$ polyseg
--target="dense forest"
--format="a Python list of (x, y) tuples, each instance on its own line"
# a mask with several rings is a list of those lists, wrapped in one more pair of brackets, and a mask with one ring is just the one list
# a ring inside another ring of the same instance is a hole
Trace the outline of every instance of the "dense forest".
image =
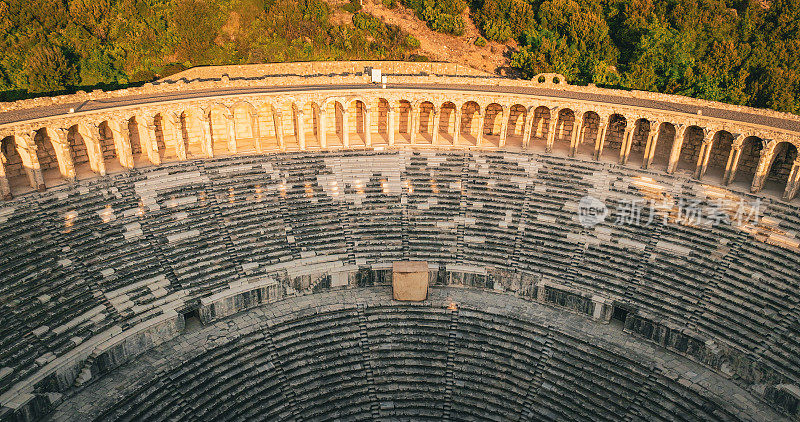
[[(434, 30), (455, 35), (464, 34), (464, 16), (471, 17), (486, 39), (500, 42), (517, 41), (509, 62), (527, 77), (546, 71), (562, 72), (571, 83), (656, 91), (779, 110), (800, 114), (800, 0), (472, 0), (399, 0)], [(2, 30), (0, 65), (0, 99), (9, 100), (42, 93), (97, 87), (113, 87), (146, 81), (196, 65), (250, 63), (305, 60), (370, 59), (413, 59), (419, 41), (361, 11), (358, 0), (335, 6), (320, 0), (36, 0), (0, 0), (0, 23)], [(381, 0), (387, 7), (394, 7), (398, 0)], [(340, 19), (344, 12), (353, 19)]]

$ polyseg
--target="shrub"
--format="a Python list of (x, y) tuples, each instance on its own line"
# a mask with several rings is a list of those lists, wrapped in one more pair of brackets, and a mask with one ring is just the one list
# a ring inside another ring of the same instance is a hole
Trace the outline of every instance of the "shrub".
[(483, 47), (487, 45), (487, 42), (485, 38), (478, 36), (474, 42), (475, 45), (479, 47)]

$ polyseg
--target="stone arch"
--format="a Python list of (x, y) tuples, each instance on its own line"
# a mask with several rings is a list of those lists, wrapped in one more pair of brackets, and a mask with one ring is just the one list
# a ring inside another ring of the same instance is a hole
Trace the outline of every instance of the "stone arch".
[(508, 115), (503, 106), (497, 103), (490, 103), (484, 108), (483, 127), (483, 139), (495, 146), (500, 146), (500, 139), (502, 132), (502, 128), (504, 120)]
[(376, 124), (376, 130), (377, 138), (382, 143), (389, 144), (389, 130), (395, 131), (395, 128), (391, 127), (389, 120), (390, 103), (387, 99), (382, 97), (378, 99), (376, 113), (377, 113)]
[(356, 144), (365, 145), (367, 144), (368, 118), (369, 109), (366, 102), (360, 98), (350, 99), (348, 103), (348, 123), (347, 127), (349, 137), (350, 144), (351, 146)]
[(430, 101), (426, 100), (420, 102), (418, 106), (418, 111), (417, 115), (419, 120), (418, 126), (417, 141), (421, 139), (432, 143), (433, 137), (434, 120), (436, 117), (435, 105)]
[(530, 145), (535, 146), (545, 146), (546, 144), (549, 133), (551, 115), (549, 107), (543, 106), (537, 106), (533, 112), (533, 119), (531, 133)]
[(476, 101), (466, 101), (461, 108), (461, 116), (459, 139), (463, 139), (468, 143), (472, 145), (477, 145), (477, 141), (479, 126), (479, 120), (482, 115), (482, 108)]
[(682, 144), (680, 146), (680, 150), (677, 170), (689, 170), (691, 173), (695, 171), (699, 162), (700, 154), (704, 140), (704, 134), (703, 129), (694, 125), (686, 127)]
[(793, 165), (798, 156), (798, 150), (797, 146), (785, 140), (774, 145), (771, 149), (771, 153), (765, 179), (764, 190), (780, 194), (786, 188)]
[(92, 158), (92, 148), (89, 144), (91, 135), (87, 134), (86, 129), (76, 124), (66, 130), (67, 143), (76, 179), (83, 179), (93, 177), (99, 173), (98, 165), (92, 163), (97, 161)]
[(637, 118), (633, 124), (633, 131), (631, 135), (629, 157), (628, 161), (631, 163), (638, 163), (642, 166), (644, 166), (646, 162), (645, 153), (647, 149), (647, 145), (651, 132), (651, 125), (650, 120), (643, 118)]
[(659, 126), (654, 145), (650, 148), (654, 148), (653, 155), (653, 168), (657, 168), (662, 170), (666, 170), (668, 166), (673, 145), (676, 140), (676, 126), (669, 122), (663, 122)]
[(735, 172), (732, 177), (732, 182), (743, 187), (750, 187), (754, 178), (761, 154), (766, 145), (763, 139), (756, 136), (747, 136), (741, 143), (739, 158), (735, 166)]
[(33, 141), (36, 150), (35, 154), (39, 164), (39, 168), (45, 181), (45, 186), (51, 186), (65, 180), (71, 179), (75, 175), (72, 171), (72, 165), (66, 145), (62, 145), (56, 137), (58, 136), (53, 129), (42, 128), (34, 132)]
[(143, 126), (146, 124), (141, 116), (132, 116), (127, 121), (127, 127), (133, 160), (135, 168), (146, 164), (146, 155), (142, 153), (146, 152), (146, 146), (144, 137), (147, 133), (143, 133)]
[(106, 120), (104, 120), (97, 125), (100, 148), (104, 162), (105, 169), (107, 174), (124, 170), (124, 164), (121, 157), (118, 153), (117, 149), (117, 145), (120, 141), (112, 128), (112, 123)]
[(438, 118), (439, 120), (439, 131), (438, 138), (449, 143), (450, 145), (454, 144), (457, 113), (457, 106), (452, 101), (447, 101), (441, 105)]
[(230, 110), (226, 106), (214, 103), (209, 109), (206, 116), (209, 120), (211, 137), (211, 144), (213, 151), (215, 157), (228, 155), (236, 153), (236, 140), (233, 134), (233, 117)]
[(234, 128), (233, 133), (236, 139), (236, 144), (237, 152), (248, 152), (250, 153), (258, 151), (257, 141), (258, 135), (258, 111), (252, 104), (246, 101), (238, 101), (230, 107), (233, 120), (233, 124)]
[(184, 143), (184, 147), (188, 158), (199, 158), (207, 156), (205, 142), (205, 129), (203, 126), (207, 123), (201, 109), (194, 107), (190, 107), (179, 114), (178, 119), (178, 125), (180, 129), (179, 137), (183, 139)]
[(603, 138), (600, 145), (601, 151), (600, 156), (605, 159), (618, 162), (622, 153), (622, 149), (625, 139), (625, 134), (628, 123), (626, 117), (619, 113), (612, 113), (608, 119), (605, 134), (600, 134)]
[(582, 126), (579, 133), (579, 142), (576, 150), (579, 155), (590, 157), (594, 157), (596, 143), (602, 117), (597, 112), (591, 111), (586, 111), (581, 118)]
[(552, 148), (552, 151), (566, 154), (569, 153), (575, 129), (575, 112), (571, 109), (567, 108), (558, 109), (557, 119), (555, 128), (556, 132)]
[(258, 112), (258, 129), (260, 136), (260, 147), (262, 151), (275, 150), (279, 150), (279, 132), (281, 127), (281, 123), (277, 115), (276, 108), (270, 103), (264, 103), (257, 108)]
[(14, 195), (18, 195), (27, 192), (31, 190), (28, 174), (32, 169), (25, 166), (22, 156), (19, 154), (18, 147), (15, 137), (13, 135), (4, 137), (0, 141), (0, 195), (4, 199), (10, 199)]
[(511, 146), (518, 147), (522, 146), (526, 120), (527, 116), (527, 111), (526, 107), (520, 104), (513, 104), (509, 109), (507, 124), (506, 141), (506, 145)]
[(317, 148), (321, 147), (320, 134), (321, 127), (320, 114), (321, 108), (315, 101), (307, 101), (303, 107), (303, 126), (305, 133), (305, 140), (306, 148), (312, 145), (316, 146)]
[(728, 160), (733, 150), (733, 135), (729, 132), (725, 130), (719, 130), (713, 135), (711, 147), (706, 165), (703, 177), (707, 176), (708, 178), (722, 184)]
[(344, 128), (345, 110), (344, 105), (339, 100), (333, 100), (328, 103), (328, 110), (326, 110), (328, 117), (329, 115), (328, 129), (329, 127), (328, 133), (331, 133), (335, 136), (328, 137), (328, 145), (338, 144), (340, 146), (344, 146), (345, 126)]
[(398, 117), (398, 132), (400, 135), (396, 141), (405, 141), (410, 143), (413, 119), (412, 116), (412, 106), (410, 101), (406, 100), (400, 100), (397, 113)]

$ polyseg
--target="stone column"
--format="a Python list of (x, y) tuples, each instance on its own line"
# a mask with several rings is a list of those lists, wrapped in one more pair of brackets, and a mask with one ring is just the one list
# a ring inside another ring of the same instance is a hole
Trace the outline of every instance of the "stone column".
[(695, 179), (701, 180), (706, 172), (713, 144), (713, 137), (714, 133), (712, 129), (704, 128), (704, 137), (698, 158), (694, 175)]
[(433, 127), (432, 131), (431, 140), (432, 145), (436, 145), (438, 142), (438, 137), (440, 122), (440, 116), (438, 112), (434, 109), (432, 112), (433, 116)]
[(4, 200), (8, 200), (12, 199), (9, 181), (8, 182), (5, 166), (7, 160), (0, 150), (0, 199)]
[(457, 108), (455, 114), (454, 130), (453, 137), (453, 146), (456, 146), (458, 142), (460, 136), (461, 126), (462, 112), (460, 108)]
[(27, 134), (15, 135), (15, 143), (17, 147), (17, 151), (20, 156), (28, 178), (30, 186), (34, 189), (41, 191), (45, 191), (45, 184), (44, 179), (36, 151), (37, 147), (34, 141), (35, 133)]
[(349, 148), (350, 143), (349, 140), (349, 113), (347, 109), (343, 107), (342, 114), (342, 142), (344, 148)]
[(202, 150), (207, 158), (213, 158), (214, 156), (212, 137), (211, 125), (211, 121), (210, 117), (205, 114), (199, 117), (199, 123), (201, 127), (203, 134)]
[(181, 120), (178, 116), (174, 114), (170, 114), (169, 119), (169, 124), (173, 133), (172, 133), (176, 148), (176, 153), (177, 159), (182, 161), (187, 159), (186, 143), (183, 137), (183, 130), (181, 130), (180, 124)]
[(527, 110), (525, 117), (523, 135), (523, 139), (522, 143), (523, 149), (529, 148), (533, 122), (534, 118), (534, 110)]
[(157, 166), (161, 164), (160, 154), (159, 154), (156, 134), (155, 125), (152, 123), (153, 119), (148, 119), (149, 123), (145, 126), (145, 130), (141, 130), (141, 125), (140, 128), (140, 135), (146, 132), (146, 142), (144, 143), (147, 150), (146, 152), (149, 160), (152, 164)]
[(785, 201), (790, 201), (797, 195), (798, 189), (800, 186), (800, 157), (794, 160), (787, 182), (787, 183), (782, 199)]
[(388, 121), (387, 125), (388, 143), (389, 147), (393, 147), (395, 145), (396, 115), (396, 109), (390, 105), (388, 107)]
[(632, 141), (633, 134), (635, 127), (635, 120), (633, 126), (627, 125), (624, 131), (623, 140), (623, 147), (621, 148), (620, 159), (620, 164), (625, 165), (628, 161), (629, 157), (632, 147)]
[(599, 160), (603, 150), (608, 127), (609, 123), (608, 121), (610, 117), (601, 115), (600, 118), (596, 140), (595, 139), (594, 158), (595, 160)]
[(742, 142), (743, 138), (742, 134), (733, 134), (734, 138), (728, 158), (723, 179), (723, 185), (728, 185), (734, 180), (741, 154)]
[(673, 174), (676, 170), (682, 147), (684, 140), (684, 135), (688, 125), (682, 124), (674, 124), (676, 130), (675, 135), (672, 147), (667, 170), (667, 174)]
[(372, 146), (371, 131), (372, 127), (371, 126), (371, 112), (369, 108), (365, 102), (364, 107), (364, 136), (365, 144), (368, 148)]
[(574, 111), (574, 116), (573, 129), (571, 134), (570, 145), (570, 149), (569, 156), (573, 158), (576, 154), (579, 146), (583, 139), (583, 112)]
[(263, 151), (263, 147), (260, 130), (259, 118), (258, 111), (250, 112), (251, 126), (251, 132), (254, 140), (256, 152), (261, 154)]
[(67, 181), (73, 182), (77, 180), (72, 154), (70, 153), (69, 142), (67, 136), (67, 132), (63, 129), (58, 128), (56, 129), (46, 129), (48, 136), (52, 137), (52, 142), (57, 158), (61, 174)]
[(551, 107), (550, 110), (550, 117), (548, 127), (548, 135), (546, 143), (546, 152), (548, 153), (552, 152), (553, 145), (555, 140), (557, 124), (558, 120), (559, 112), (558, 114), (559, 108), (557, 107)]
[(105, 177), (106, 172), (102, 148), (99, 137), (99, 126), (92, 123), (87, 123), (87, 132), (84, 136), (87, 146), (87, 153), (89, 156), (91, 170)]
[(275, 130), (276, 135), (278, 142), (278, 147), (281, 152), (285, 151), (286, 149), (284, 138), (283, 115), (281, 111), (275, 110), (273, 116), (274, 116)]
[(319, 111), (319, 140), (321, 149), (325, 149), (327, 146), (327, 124), (326, 119), (327, 114), (324, 104)]
[(225, 115), (226, 119), (226, 124), (228, 131), (228, 150), (233, 154), (237, 154), (237, 140), (234, 116), (232, 114), (228, 115)]
[(305, 127), (304, 114), (303, 110), (298, 109), (296, 113), (297, 125), (296, 123), (297, 131), (297, 135), (299, 147), (301, 151), (306, 151), (306, 131)]
[(660, 126), (660, 122), (656, 120), (648, 120), (649, 126), (648, 137), (646, 143), (643, 160), (642, 168), (646, 169), (650, 167), (654, 158), (655, 149), (657, 141)]
[[(765, 148), (760, 151), (760, 156), (759, 160), (751, 187), (751, 193), (757, 193), (762, 189), (767, 176), (769, 167), (773, 154), (770, 149), (769, 153), (767, 148)], [(770, 144), (768, 140), (764, 140), (766, 144)]]
[(410, 126), (410, 142), (412, 145), (416, 144), (417, 139), (420, 127), (421, 113), (421, 106), (419, 106), (419, 110), (416, 112), (420, 114), (417, 117), (415, 114), (413, 106), (412, 106), (409, 113), (409, 119), (411, 119)]
[(485, 111), (484, 109), (484, 113), (479, 115), (478, 130), (476, 141), (476, 145), (479, 147), (483, 146), (484, 140), (484, 135), (485, 115)]
[[(505, 147), (507, 139), (508, 121), (510, 116), (506, 115), (511, 113), (505, 113), (505, 107), (503, 110), (503, 119), (501, 123), (501, 132), (499, 142), (499, 147)], [(510, 111), (510, 106), (509, 109)]]
[(135, 163), (133, 159), (132, 150), (127, 122), (127, 120), (123, 119), (111, 122), (110, 126), (114, 140), (116, 152), (121, 165), (125, 168), (130, 169), (134, 168)]

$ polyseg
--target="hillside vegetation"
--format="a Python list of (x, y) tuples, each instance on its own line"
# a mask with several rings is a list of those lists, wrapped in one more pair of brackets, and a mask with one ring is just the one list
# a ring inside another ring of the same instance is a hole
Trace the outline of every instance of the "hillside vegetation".
[[(508, 61), (528, 78), (540, 72), (559, 72), (572, 83), (665, 92), (800, 114), (800, 0), (611, 0), (459, 0), (380, 0), (390, 8), (399, 2), (411, 9), (433, 30), (458, 36), (464, 33), (465, 9), (487, 39), (502, 42), (515, 40), (520, 47), (511, 54)], [(358, 0), (333, 5), (320, 0), (36, 0), (0, 0), (0, 50), (0, 99), (9, 100), (42, 93), (123, 85), (151, 80), (192, 66), (308, 60), (385, 59), (412, 59), (419, 42), (415, 38), (360, 11)]]

